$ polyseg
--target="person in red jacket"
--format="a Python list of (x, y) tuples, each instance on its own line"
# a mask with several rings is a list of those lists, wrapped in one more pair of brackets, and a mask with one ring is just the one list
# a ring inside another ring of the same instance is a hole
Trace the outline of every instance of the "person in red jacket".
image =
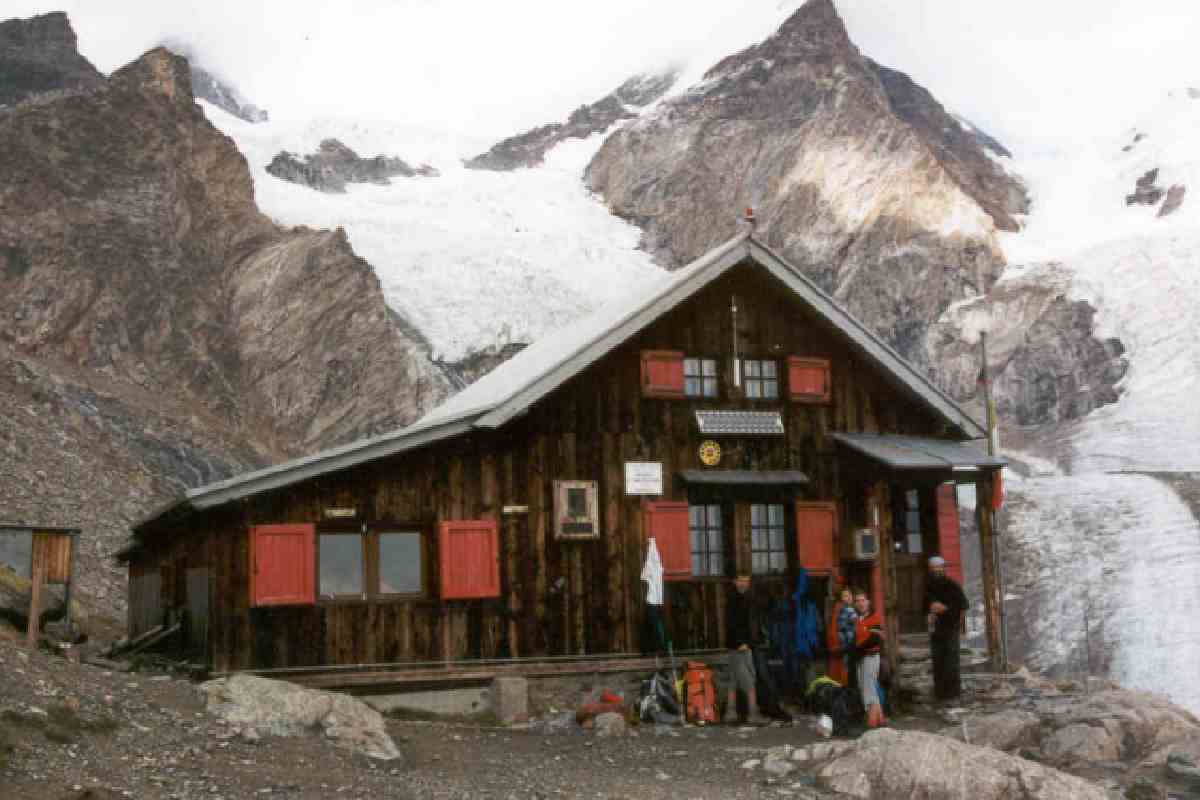
[(855, 644), (854, 653), (857, 665), (859, 689), (866, 714), (868, 727), (876, 728), (887, 724), (883, 712), (878, 683), (881, 653), (883, 641), (883, 621), (879, 612), (872, 610), (870, 598), (867, 593), (859, 591), (855, 596), (855, 607), (858, 614), (855, 631)]

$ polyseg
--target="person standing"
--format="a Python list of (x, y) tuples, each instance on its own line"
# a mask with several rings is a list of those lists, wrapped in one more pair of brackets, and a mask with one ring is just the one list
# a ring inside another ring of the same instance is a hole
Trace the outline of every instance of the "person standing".
[(880, 664), (883, 641), (883, 627), (882, 616), (871, 608), (870, 598), (865, 591), (858, 591), (853, 598), (857, 614), (854, 651), (857, 668), (858, 685), (869, 728), (877, 728), (886, 725), (879, 685)]
[(853, 591), (848, 587), (843, 586), (839, 592), (839, 598), (833, 609), (827, 631), (827, 648), (829, 655), (827, 675), (843, 686), (849, 686), (849, 655), (854, 643), (854, 632), (857, 615), (854, 609), (853, 598)]
[(934, 675), (935, 695), (938, 700), (953, 700), (961, 695), (960, 657), (960, 633), (963, 623), (963, 616), (969, 605), (961, 586), (946, 575), (944, 558), (935, 556), (929, 560), (929, 578), (927, 582), (925, 598), (930, 632), (930, 647)]
[(732, 682), (732, 686), (727, 695), (725, 721), (731, 721), (731, 711), (735, 710), (738, 724), (747, 724), (751, 709), (757, 710), (756, 679), (753, 651), (756, 637), (753, 623), (751, 602), (748, 594), (752, 579), (747, 575), (738, 575), (735, 580), (735, 590), (731, 595), (727, 604), (726, 630), (728, 642), (731, 651), (728, 664)]

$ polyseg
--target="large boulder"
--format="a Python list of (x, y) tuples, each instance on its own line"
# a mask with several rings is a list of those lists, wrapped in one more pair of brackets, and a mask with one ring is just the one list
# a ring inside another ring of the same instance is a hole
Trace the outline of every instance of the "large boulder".
[(975, 800), (1107, 800), (1108, 794), (1100, 786), (1034, 762), (930, 733), (884, 729), (866, 733), (856, 745), (818, 771), (818, 783), (824, 788), (866, 800), (882, 800), (886, 798), (917, 797), (927, 800), (957, 800), (968, 796)]
[(1109, 760), (1139, 761), (1180, 742), (1200, 736), (1200, 719), (1158, 694), (1120, 689), (1112, 689), (1085, 696), (1071, 696), (1036, 708), (1047, 731), (1042, 747), (1048, 759), (1058, 762)]
[(294, 684), (241, 674), (204, 683), (202, 689), (207, 695), (207, 709), (228, 723), (258, 735), (295, 736), (319, 729), (338, 745), (377, 759), (392, 760), (400, 758), (400, 752), (386, 731), (382, 715), (358, 700), (347, 695), (304, 688)]
[(1040, 718), (1031, 712), (1014, 709), (1006, 709), (996, 713), (980, 715), (969, 715), (963, 718), (960, 723), (943, 729), (940, 734), (974, 745), (1005, 751), (1010, 751), (1020, 747), (1035, 744), (1039, 736)]

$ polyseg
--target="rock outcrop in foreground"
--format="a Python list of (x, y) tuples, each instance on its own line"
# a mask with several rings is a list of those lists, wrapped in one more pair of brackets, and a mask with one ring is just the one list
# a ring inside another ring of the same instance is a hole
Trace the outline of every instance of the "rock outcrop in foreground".
[(318, 730), (337, 744), (375, 759), (392, 760), (400, 758), (400, 752), (386, 730), (382, 715), (362, 702), (348, 695), (305, 688), (286, 682), (239, 674), (205, 683), (202, 687), (208, 698), (208, 710), (226, 722), (237, 727), (243, 737), (255, 738), (265, 735), (284, 737), (302, 735)]
[(809, 0), (768, 39), (716, 64), (701, 83), (670, 99), (610, 136), (588, 167), (586, 181), (616, 213), (643, 228), (645, 245), (665, 267), (678, 267), (735, 234), (739, 209), (754, 207), (761, 238), (803, 269), (909, 359), (924, 364), (923, 332), (954, 302), (986, 291), (998, 277), (1004, 262), (994, 234), (998, 227), (1012, 228), (1027, 203), (1022, 185), (990, 161), (978, 136), (969, 134), (929, 94), (899, 73), (874, 65), (855, 48), (831, 0)]
[(391, 177), (436, 177), (440, 173), (432, 167), (424, 164), (414, 168), (401, 158), (378, 155), (371, 158), (362, 158), (353, 150), (338, 140), (333, 138), (322, 140), (316, 153), (303, 156), (284, 151), (277, 154), (266, 168), (267, 172), (282, 179), (328, 193), (345, 193), (347, 183), (369, 183), (388, 186)]

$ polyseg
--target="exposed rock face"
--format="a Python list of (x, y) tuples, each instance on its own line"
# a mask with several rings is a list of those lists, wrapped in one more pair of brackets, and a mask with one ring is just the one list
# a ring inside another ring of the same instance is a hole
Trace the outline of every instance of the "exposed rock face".
[[(929, 129), (946, 114), (940, 108), (916, 109), (928, 97), (897, 76), (889, 77), (893, 99), (876, 69), (852, 44), (831, 0), (809, 0), (770, 39), (717, 63), (702, 82), (611, 135), (587, 169), (587, 182), (617, 214), (643, 227), (645, 246), (666, 266), (682, 265), (735, 233), (739, 208), (752, 206), (758, 215), (760, 237), (802, 268), (910, 359), (923, 363), (922, 337), (927, 327), (954, 301), (988, 290), (1004, 263), (995, 239), (995, 221), (963, 187), (979, 183), (972, 166), (987, 162), (976, 140), (968, 135), (938, 138)], [(1005, 199), (1022, 195), (1018, 182), (997, 174), (1007, 189), (988, 194), (988, 204), (1015, 213)], [(974, 157), (952, 172), (942, 162), (951, 163), (954, 147), (974, 150)]]
[(57, 90), (91, 90), (103, 84), (103, 75), (77, 51), (77, 39), (65, 13), (57, 12), (26, 19), (11, 19), (0, 23), (0, 106), (13, 105), (31, 96)]
[(320, 143), (318, 152), (301, 158), (295, 154), (285, 151), (278, 154), (266, 168), (267, 172), (282, 179), (328, 193), (345, 193), (346, 183), (371, 183), (388, 186), (391, 177), (435, 177), (440, 173), (426, 164), (415, 168), (400, 158), (378, 155), (372, 158), (362, 158), (355, 151), (336, 139), (325, 139)]
[(219, 78), (203, 66), (203, 61), (193, 48), (185, 42), (174, 40), (167, 40), (161, 44), (174, 53), (187, 59), (189, 63), (193, 94), (195, 98), (204, 100), (247, 122), (255, 123), (267, 121), (269, 117), (268, 112), (247, 101), (236, 87)]
[[(0, 377), (0, 406), (12, 411), (0, 425), (0, 518), (84, 526), (84, 549), (99, 556), (85, 563), (84, 586), (121, 602), (110, 554), (124, 538), (117, 533), (175, 490), (403, 425), (440, 400), (449, 388), (422, 346), (386, 306), (375, 273), (352, 251), (342, 231), (283, 230), (257, 210), (247, 164), (232, 142), (210, 125), (192, 98), (187, 61), (159, 48), (124, 68), (91, 93), (50, 96), (0, 112), (0, 347), (14, 366)], [(104, 573), (88, 586), (90, 571)]]
[(871, 62), (882, 83), (893, 111), (916, 131), (940, 163), (966, 193), (976, 200), (993, 219), (997, 228), (1015, 232), (1021, 228), (1014, 215), (1029, 213), (1029, 199), (1024, 185), (1005, 171), (988, 153), (1011, 159), (1011, 153), (996, 140), (970, 123), (947, 113), (942, 105), (925, 89), (914, 82), (904, 73)]
[(1079, 778), (1024, 759), (928, 733), (884, 729), (867, 733), (857, 743), (818, 772), (818, 783), (825, 788), (866, 800), (905, 797), (950, 798), (969, 796), (977, 800), (1104, 800), (1109, 796), (1101, 787)]
[(386, 731), (382, 715), (362, 702), (348, 695), (304, 688), (290, 683), (240, 674), (205, 683), (202, 687), (208, 696), (208, 710), (230, 724), (236, 726), (252, 740), (262, 735), (295, 736), (319, 729), (339, 746), (348, 748), (379, 760), (396, 760), (402, 755)]
[(1159, 168), (1149, 170), (1136, 180), (1134, 192), (1126, 196), (1125, 201), (1127, 205), (1156, 205), (1163, 197), (1166, 191), (1156, 185), (1158, 180)]
[(1115, 338), (1099, 339), (1095, 336), (1095, 310), (1088, 302), (1068, 299), (1071, 276), (1059, 264), (1042, 264), (993, 287), (988, 295), (957, 305), (931, 328), (927, 343), (929, 360), (940, 383), (961, 401), (976, 398), (980, 360), (977, 330), (989, 330), (989, 367), (993, 381), (993, 394), (999, 416), (1025, 426), (1076, 419), (1103, 405), (1117, 401), (1118, 384), (1128, 367), (1121, 342)]
[(1170, 187), (1166, 194), (1166, 197), (1157, 215), (1159, 218), (1168, 216), (1176, 211), (1182, 206), (1186, 192), (1186, 186), (1179, 184), (1175, 184)]
[(660, 74), (635, 75), (611, 93), (596, 102), (578, 107), (565, 122), (545, 125), (499, 142), (485, 153), (464, 162), (468, 168), (504, 171), (541, 165), (546, 153), (558, 143), (571, 138), (583, 138), (606, 130), (618, 121), (636, 116), (637, 110), (646, 106), (663, 96), (675, 82), (678, 76), (677, 72), (670, 71)]

